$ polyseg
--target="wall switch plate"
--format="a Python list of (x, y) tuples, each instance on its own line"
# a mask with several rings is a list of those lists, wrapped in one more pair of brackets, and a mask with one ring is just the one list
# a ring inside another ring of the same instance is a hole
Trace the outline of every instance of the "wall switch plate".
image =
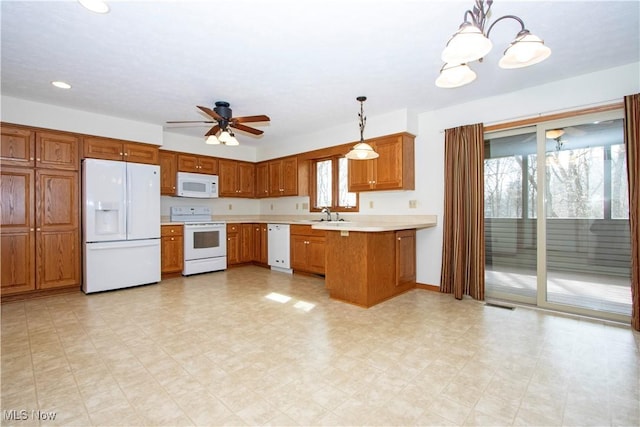
[(273, 210), (274, 208), (273, 204), (270, 204), (270, 210)]
[(228, 204), (228, 210), (232, 210), (232, 204)]
[(409, 200), (409, 208), (416, 208), (417, 206), (417, 200)]
[(373, 209), (372, 208), (374, 207), (374, 203), (373, 201), (369, 201), (369, 208)]
[(349, 230), (341, 230), (340, 232), (340, 236), (349, 236)]
[(296, 205), (295, 209), (298, 210), (299, 210), (299, 203), (296, 203)]
[(302, 205), (302, 209), (304, 210), (308, 210), (309, 208), (309, 204), (307, 202), (303, 202)]

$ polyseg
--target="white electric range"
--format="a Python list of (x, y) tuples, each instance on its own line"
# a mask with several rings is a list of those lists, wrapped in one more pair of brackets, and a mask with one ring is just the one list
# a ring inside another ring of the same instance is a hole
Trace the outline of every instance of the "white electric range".
[(223, 270), (227, 268), (226, 221), (215, 221), (211, 220), (212, 210), (208, 207), (170, 207), (170, 218), (172, 222), (184, 222), (184, 265), (182, 274), (186, 276), (194, 274)]

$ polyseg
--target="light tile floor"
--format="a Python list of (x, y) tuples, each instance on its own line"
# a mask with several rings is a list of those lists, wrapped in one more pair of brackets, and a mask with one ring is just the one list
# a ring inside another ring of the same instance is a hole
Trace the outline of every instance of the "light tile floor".
[[(322, 279), (276, 273), (257, 267), (243, 267), (223, 272), (166, 280), (160, 284), (87, 296), (79, 293), (2, 305), (1, 369), (2, 425), (30, 426), (35, 425), (401, 425), (640, 425), (640, 334), (625, 326), (559, 315), (519, 307), (513, 311), (488, 306), (470, 299), (456, 301), (452, 296), (417, 289), (367, 310), (328, 299)], [(37, 420), (41, 417), (55, 415), (55, 420)]]

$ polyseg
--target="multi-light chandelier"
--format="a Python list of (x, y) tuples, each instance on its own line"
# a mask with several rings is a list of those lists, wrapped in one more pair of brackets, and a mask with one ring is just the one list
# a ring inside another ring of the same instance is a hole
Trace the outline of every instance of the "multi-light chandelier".
[(514, 15), (505, 15), (495, 20), (488, 28), (485, 34), (485, 26), (490, 13), (493, 0), (476, 0), (472, 11), (467, 10), (464, 15), (464, 20), (455, 34), (451, 37), (442, 53), (441, 58), (445, 62), (436, 81), (436, 86), (444, 88), (453, 88), (462, 86), (471, 82), (476, 78), (475, 72), (469, 67), (469, 63), (477, 60), (481, 62), (490, 51), (492, 46), (489, 36), (495, 24), (505, 19), (512, 19), (520, 23), (521, 29), (504, 53), (499, 63), (500, 67), (506, 69), (520, 68), (536, 64), (550, 56), (551, 51), (540, 38), (532, 34), (525, 27), (523, 20)]
[(364, 142), (363, 134), (366, 123), (366, 118), (363, 111), (363, 103), (368, 99), (364, 96), (360, 96), (356, 98), (360, 103), (360, 113), (358, 113), (359, 120), (360, 138), (360, 142), (355, 145), (345, 156), (347, 159), (356, 160), (365, 160), (374, 159), (380, 156), (369, 144)]

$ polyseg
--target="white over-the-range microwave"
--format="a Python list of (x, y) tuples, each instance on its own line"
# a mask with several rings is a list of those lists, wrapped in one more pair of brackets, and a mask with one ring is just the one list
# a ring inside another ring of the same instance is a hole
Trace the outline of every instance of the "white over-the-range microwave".
[(178, 172), (177, 177), (176, 195), (180, 197), (201, 198), (218, 198), (218, 176), (194, 173)]

